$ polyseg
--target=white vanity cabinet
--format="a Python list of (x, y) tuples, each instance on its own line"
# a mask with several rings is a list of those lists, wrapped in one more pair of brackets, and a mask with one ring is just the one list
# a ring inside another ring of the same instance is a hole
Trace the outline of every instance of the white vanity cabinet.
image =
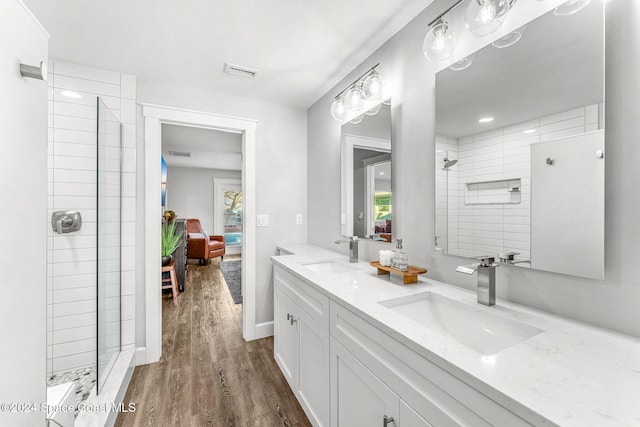
[(274, 357), (297, 398), (311, 422), (315, 426), (329, 426), (329, 298), (315, 290), (299, 279), (276, 266), (274, 270)]
[[(332, 394), (331, 409), (332, 427), (383, 425), (383, 415), (394, 418), (393, 427), (456, 426), (469, 426), (478, 427), (501, 426), (519, 427), (532, 425), (459, 379), (410, 349), (367, 321), (339, 304), (332, 301), (330, 330), (331, 340), (331, 387)], [(371, 419), (364, 423), (357, 420), (370, 415)]]
[(361, 426), (416, 427), (431, 427), (431, 424), (426, 421), (411, 408), (381, 380), (332, 337), (331, 342), (331, 366), (332, 426), (349, 426), (357, 427)]
[(542, 424), (525, 422), (532, 414), (517, 414), (508, 410), (474, 388), (404, 345), (381, 328), (370, 323), (357, 313), (334, 301), (305, 281), (275, 264), (274, 269), (274, 356), (276, 361), (313, 426), (350, 427), (382, 426), (386, 415), (389, 427), (468, 426), (479, 427), (502, 426), (518, 427)]

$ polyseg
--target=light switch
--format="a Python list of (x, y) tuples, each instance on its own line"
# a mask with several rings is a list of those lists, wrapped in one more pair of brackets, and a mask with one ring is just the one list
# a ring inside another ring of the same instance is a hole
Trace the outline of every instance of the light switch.
[(296, 225), (303, 225), (303, 214), (299, 213), (297, 214), (296, 215)]
[(261, 215), (257, 215), (257, 226), (260, 227), (265, 227), (269, 226), (269, 215), (265, 214), (259, 214)]

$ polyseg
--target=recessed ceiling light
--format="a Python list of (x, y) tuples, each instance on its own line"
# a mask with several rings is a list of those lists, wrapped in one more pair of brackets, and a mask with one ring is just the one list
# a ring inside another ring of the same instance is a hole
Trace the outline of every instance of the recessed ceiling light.
[(78, 99), (82, 98), (82, 95), (76, 92), (67, 90), (63, 90), (60, 94), (66, 97), (74, 99)]
[(478, 120), (479, 123), (486, 123), (491, 122), (495, 119), (492, 117), (485, 117)]
[(521, 132), (524, 134), (528, 134), (535, 133), (536, 131), (536, 129), (528, 129)]
[(383, 172), (379, 172), (379, 175), (383, 175), (386, 173)]

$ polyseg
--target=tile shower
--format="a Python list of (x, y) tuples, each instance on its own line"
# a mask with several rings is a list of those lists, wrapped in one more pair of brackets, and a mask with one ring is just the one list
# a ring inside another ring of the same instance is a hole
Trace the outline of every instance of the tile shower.
[(110, 367), (119, 351), (134, 348), (135, 314), (135, 104), (136, 83), (134, 76), (85, 67), (58, 61), (50, 61), (49, 85), (48, 174), (48, 219), (55, 210), (79, 210), (84, 222), (79, 232), (58, 235), (49, 227), (48, 237), (47, 318), (47, 387), (74, 381), (76, 387), (76, 403), (85, 400), (97, 384), (104, 383)]

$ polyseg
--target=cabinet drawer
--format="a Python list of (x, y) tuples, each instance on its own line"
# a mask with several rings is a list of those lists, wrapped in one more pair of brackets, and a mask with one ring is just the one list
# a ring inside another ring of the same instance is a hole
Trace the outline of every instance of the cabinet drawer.
[(282, 267), (274, 266), (274, 286), (289, 296), (311, 319), (315, 321), (322, 327), (328, 330), (329, 326), (329, 298), (309, 285), (305, 282), (284, 270)]
[(478, 427), (502, 426), (519, 427), (532, 425), (519, 416), (499, 404), (394, 339), (379, 329), (340, 305), (332, 301), (331, 308), (330, 335), (343, 345), (378, 377), (418, 414), (434, 426), (454, 426), (458, 425)]

